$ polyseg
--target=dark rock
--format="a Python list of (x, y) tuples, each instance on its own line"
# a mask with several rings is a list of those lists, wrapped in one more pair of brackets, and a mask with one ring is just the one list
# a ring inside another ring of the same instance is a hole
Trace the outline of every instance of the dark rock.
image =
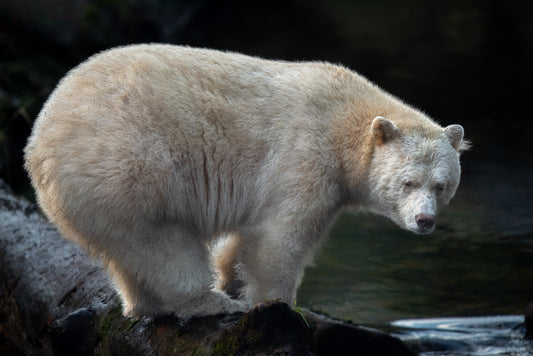
[[(403, 342), (380, 331), (332, 319), (326, 316), (303, 310), (295, 311), (284, 303), (272, 301), (259, 304), (246, 313), (239, 313), (195, 318), (185, 323), (181, 320), (171, 316), (160, 317), (145, 324), (144, 333), (152, 335), (150, 340), (151, 352), (165, 355), (196, 354), (229, 355), (376, 355), (416, 355)], [(106, 350), (115, 353), (121, 350), (114, 345)]]
[(145, 328), (144, 333), (152, 335), (150, 339), (150, 353), (162, 355), (185, 355), (196, 354), (198, 355), (211, 354), (215, 343), (219, 340), (220, 335), (237, 323), (241, 318), (244, 313), (236, 313), (228, 315), (219, 315), (194, 318), (186, 322), (170, 315), (159, 317), (151, 321), (148, 317), (142, 321), (137, 328)]
[(385, 333), (375, 329), (354, 325), (350, 323), (338, 321), (322, 315), (312, 313), (313, 319), (316, 326), (315, 336), (316, 344), (316, 355), (340, 355), (379, 356), (383, 355), (408, 356), (417, 355), (411, 350), (400, 340)]
[(50, 336), (52, 347), (57, 355), (78, 355), (82, 356), (87, 355), (91, 355), (96, 347), (98, 341), (98, 337), (94, 327), (94, 323), (97, 317), (96, 311), (92, 308), (82, 308), (72, 313), (61, 319), (54, 321), (50, 327)]
[(226, 355), (230, 354), (249, 355), (310, 355), (314, 354), (315, 349), (312, 329), (300, 315), (292, 310), (287, 304), (279, 302), (268, 302), (257, 305), (248, 312), (232, 327), (223, 334), (215, 346), (214, 355)]

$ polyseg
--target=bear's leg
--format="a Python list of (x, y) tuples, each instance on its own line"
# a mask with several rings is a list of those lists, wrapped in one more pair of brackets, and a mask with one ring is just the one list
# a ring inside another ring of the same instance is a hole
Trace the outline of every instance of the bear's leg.
[(247, 305), (252, 305), (269, 300), (280, 300), (292, 306), (295, 302), (297, 289), (301, 282), (305, 266), (311, 262), (315, 244), (310, 241), (304, 242), (301, 235), (290, 235), (291, 230), (284, 231), (280, 225), (271, 225), (276, 227), (258, 234), (243, 236), (246, 242), (239, 251), (238, 260), (238, 274), (244, 285), (241, 290), (242, 298)]
[(237, 267), (237, 259), (240, 248), (241, 240), (237, 234), (232, 234), (226, 236), (218, 243), (214, 250), (216, 267), (218, 272), (217, 288), (225, 292), (232, 297), (236, 299), (240, 297), (240, 291), (243, 285), (242, 281), (240, 280), (236, 269)]
[(224, 293), (213, 288), (214, 276), (211, 268), (207, 246), (197, 238), (178, 229), (167, 229), (155, 231), (147, 231), (142, 238), (138, 237), (134, 248), (124, 249), (120, 255), (106, 257), (110, 273), (116, 284), (124, 300), (124, 312), (135, 316), (173, 313), (180, 318), (227, 313), (245, 310), (242, 302), (234, 300)]

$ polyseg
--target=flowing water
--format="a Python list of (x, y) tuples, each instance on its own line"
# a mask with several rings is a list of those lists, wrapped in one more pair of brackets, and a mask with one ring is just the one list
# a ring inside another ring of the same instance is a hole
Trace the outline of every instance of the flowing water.
[(533, 355), (533, 341), (524, 339), (525, 329), (523, 325), (523, 315), (510, 316), (501, 316), (421, 319), (401, 320), (395, 321), (391, 324), (398, 329), (396, 335), (420, 351), (420, 356), (431, 356), (494, 355)]

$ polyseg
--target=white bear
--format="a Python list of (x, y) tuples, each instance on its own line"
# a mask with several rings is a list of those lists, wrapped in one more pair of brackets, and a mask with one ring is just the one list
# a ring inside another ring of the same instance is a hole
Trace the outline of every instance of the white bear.
[(36, 121), (25, 151), (26, 164), (43, 210), (65, 236), (78, 242), (104, 263), (123, 298), (125, 313), (136, 316), (172, 313), (181, 318), (246, 310), (255, 303), (278, 298), (292, 306), (305, 269), (324, 240), (330, 223), (340, 209), (348, 206), (385, 215), (407, 230), (423, 234), (434, 230), (436, 213), (453, 198), (460, 179), (459, 153), (467, 148), (461, 125), (452, 125), (444, 128), (348, 69), (325, 63), (295, 63), (265, 60), (233, 53), (168, 45), (151, 44), (116, 48), (94, 56), (68, 73), (53, 92)]

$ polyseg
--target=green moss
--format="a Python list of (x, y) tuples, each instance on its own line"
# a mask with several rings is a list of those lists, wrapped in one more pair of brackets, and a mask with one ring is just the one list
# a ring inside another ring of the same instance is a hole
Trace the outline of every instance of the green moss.
[(110, 308), (106, 316), (100, 320), (100, 324), (98, 330), (99, 336), (104, 340), (116, 326), (123, 317), (122, 312), (122, 302), (119, 300), (117, 300), (114, 306)]
[(233, 328), (217, 342), (212, 353), (213, 356), (234, 355), (240, 350), (242, 350), (258, 342), (261, 337), (260, 331), (254, 328), (248, 314), (245, 314), (237, 323)]
[(313, 348), (313, 336), (314, 324), (305, 311), (298, 307), (296, 312), (286, 304), (278, 301), (269, 301), (257, 306), (242, 316), (239, 321), (219, 338), (213, 349), (212, 355), (229, 355), (263, 353), (269, 354), (288, 345), (301, 352), (305, 353)]
[(121, 300), (117, 298), (115, 303), (99, 321), (97, 321), (98, 324), (97, 331), (100, 342), (99, 343), (99, 353), (105, 355), (112, 354), (116, 354), (117, 351), (126, 353), (132, 347), (126, 343), (127, 338), (126, 336), (130, 333), (132, 328), (138, 323), (138, 320), (128, 317), (123, 317), (123, 308)]

